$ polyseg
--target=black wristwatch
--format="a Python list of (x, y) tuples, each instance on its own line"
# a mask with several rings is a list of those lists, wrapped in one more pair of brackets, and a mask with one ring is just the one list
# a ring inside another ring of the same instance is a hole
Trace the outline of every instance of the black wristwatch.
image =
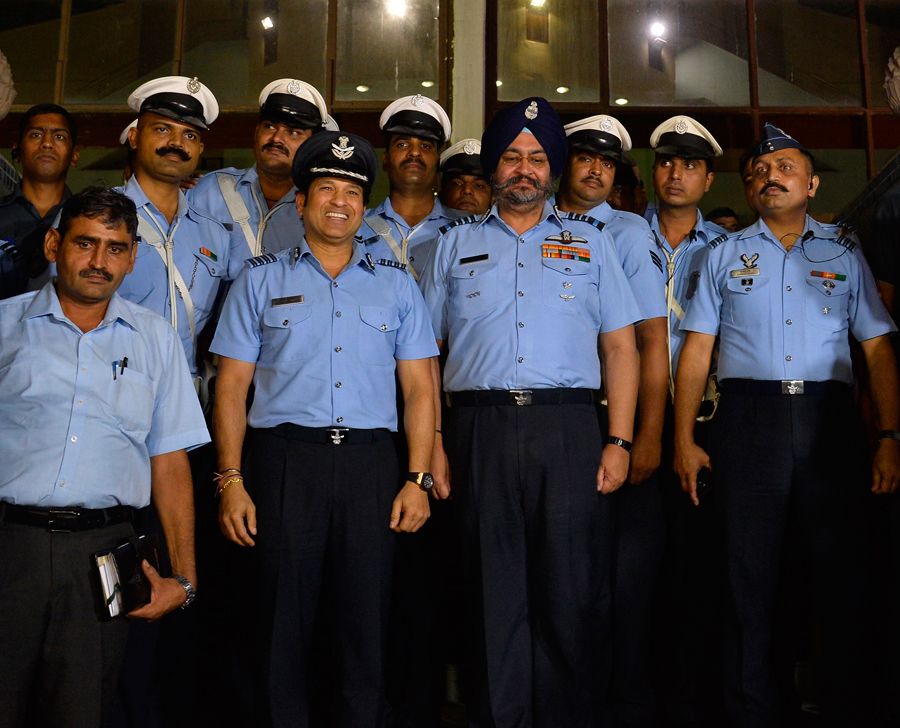
[(618, 446), (624, 449), (625, 451), (630, 453), (632, 448), (632, 442), (623, 439), (618, 437), (612, 436), (607, 436), (605, 443)]
[(900, 431), (896, 430), (880, 430), (877, 436), (877, 440), (900, 440)]
[(173, 574), (172, 578), (182, 587), (186, 594), (186, 600), (180, 607), (181, 611), (187, 609), (196, 599), (197, 595), (192, 583), (187, 578), (177, 574)]
[(417, 484), (421, 490), (427, 493), (432, 489), (434, 483), (432, 474), (428, 472), (411, 472), (413, 471), (407, 473), (406, 478), (407, 481)]

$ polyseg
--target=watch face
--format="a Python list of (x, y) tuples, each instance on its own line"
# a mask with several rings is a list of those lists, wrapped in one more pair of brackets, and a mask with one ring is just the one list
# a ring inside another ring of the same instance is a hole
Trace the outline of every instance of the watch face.
[(433, 476), (429, 473), (423, 473), (422, 480), (420, 487), (424, 490), (429, 491), (433, 486)]

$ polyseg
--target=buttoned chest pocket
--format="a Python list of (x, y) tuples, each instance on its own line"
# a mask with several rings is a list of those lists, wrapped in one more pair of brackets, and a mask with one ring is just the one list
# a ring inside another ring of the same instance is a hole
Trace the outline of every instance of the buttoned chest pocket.
[(576, 313), (596, 297), (596, 287), (588, 274), (590, 267), (589, 262), (554, 258), (542, 258), (542, 295), (544, 304), (556, 310), (571, 313)]
[(365, 364), (372, 364), (380, 366), (393, 366), (397, 334), (400, 326), (400, 319), (397, 311), (389, 307), (367, 306), (360, 306), (359, 311), (361, 321), (358, 336), (358, 354), (361, 361)]
[[(211, 304), (218, 290), (219, 285), (225, 274), (225, 269), (219, 263), (199, 253), (194, 253), (194, 259), (190, 279), (186, 281), (189, 291), (210, 291), (209, 304)], [(198, 301), (194, 304), (203, 307), (203, 303)]]
[(277, 360), (295, 360), (308, 357), (311, 348), (322, 343), (313, 341), (311, 317), (313, 306), (307, 303), (297, 303), (270, 307), (264, 311), (262, 319), (262, 344), (259, 358), (260, 364)]
[(806, 282), (809, 287), (805, 298), (806, 318), (809, 323), (822, 330), (833, 332), (841, 331), (848, 328), (848, 310), (850, 289), (847, 280), (843, 281), (813, 277), (807, 277)]
[(766, 291), (769, 281), (768, 277), (763, 275), (755, 276), (732, 277), (727, 280), (725, 293), (723, 299), (723, 316), (738, 326), (749, 327), (768, 320), (769, 308)]
[(197, 252), (193, 254), (195, 258), (202, 265), (203, 269), (208, 276), (214, 278), (219, 278), (223, 277), (225, 273), (225, 269), (218, 259), (214, 260), (210, 257), (201, 253)]
[(451, 305), (454, 314), (462, 319), (477, 317), (493, 309), (496, 305), (498, 292), (498, 272), (496, 264), (488, 261), (458, 265), (450, 270)]
[(108, 379), (107, 400), (109, 409), (123, 431), (136, 441), (144, 441), (151, 428), (155, 401), (154, 394), (154, 385), (151, 378), (130, 366), (123, 369), (120, 368), (113, 380), (111, 369)]

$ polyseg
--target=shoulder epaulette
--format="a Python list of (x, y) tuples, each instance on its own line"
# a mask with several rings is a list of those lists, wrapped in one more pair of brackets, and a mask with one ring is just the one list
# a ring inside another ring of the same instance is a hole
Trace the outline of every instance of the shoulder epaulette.
[(724, 233), (709, 241), (707, 244), (710, 249), (714, 249), (728, 239), (729, 233)]
[(853, 251), (857, 246), (857, 242), (843, 233), (847, 231), (842, 230), (840, 234), (835, 238), (834, 237), (833, 242), (844, 247), (849, 251)]
[(474, 215), (469, 215), (453, 220), (439, 228), (439, 234), (445, 234), (446, 232), (454, 227), (465, 224), (470, 224), (480, 220), (482, 216)]
[(407, 265), (393, 259), (380, 258), (375, 262), (379, 265), (396, 268), (405, 271), (407, 270)]
[(355, 242), (364, 245), (368, 245), (373, 244), (382, 239), (378, 234), (368, 237), (364, 237), (361, 235), (356, 235), (354, 238)]
[(279, 258), (273, 253), (267, 253), (247, 259), (245, 262), (248, 267), (253, 268), (275, 262)]
[(12, 259), (17, 260), (21, 256), (21, 252), (12, 241), (0, 240), (0, 252), (2, 252)]
[(559, 214), (562, 219), (577, 221), (586, 223), (593, 226), (602, 231), (605, 227), (605, 223), (587, 214), (563, 211), (562, 210)]

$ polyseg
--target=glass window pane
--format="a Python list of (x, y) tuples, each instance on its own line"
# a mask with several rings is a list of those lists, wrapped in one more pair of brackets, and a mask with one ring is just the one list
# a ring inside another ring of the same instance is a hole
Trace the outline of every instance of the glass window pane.
[(175, 52), (176, 0), (74, 0), (69, 37), (68, 59), (64, 91), (64, 102), (71, 104), (105, 104), (124, 105), (131, 91), (146, 80), (174, 73), (173, 62)]
[(620, 105), (661, 106), (740, 106), (749, 104), (748, 61), (745, 0), (696, 0), (692, 2), (664, 3), (654, 0), (609, 0), (610, 101)]
[(56, 61), (59, 42), (61, 0), (26, 0), (22, 2), (12, 2), (0, 3), (0, 47), (9, 62), (17, 94), (14, 103), (25, 105), (53, 101)]
[(759, 68), (759, 97), (761, 106), (852, 106), (861, 104), (859, 50), (855, 0), (756, 0)]
[(866, 0), (866, 9), (870, 94), (872, 106), (888, 106), (883, 87), (884, 79), (888, 60), (900, 42), (900, 9), (896, 0)]
[(532, 0), (501, 0), (497, 11), (498, 43), (498, 99), (514, 101), (535, 95), (562, 102), (599, 102), (599, 60), (597, 46), (599, 34), (598, 3), (581, 0), (546, 0), (539, 6)]
[(259, 93), (266, 84), (279, 78), (298, 78), (312, 84), (327, 97), (326, 70), (327, 0), (187, 0), (184, 58), (181, 71), (182, 75), (199, 77), (215, 94), (220, 106), (257, 106)]
[(399, 97), (418, 93), (437, 100), (440, 92), (439, 83), (439, 2), (435, 0), (338, 0), (337, 33), (336, 101), (388, 101)]

